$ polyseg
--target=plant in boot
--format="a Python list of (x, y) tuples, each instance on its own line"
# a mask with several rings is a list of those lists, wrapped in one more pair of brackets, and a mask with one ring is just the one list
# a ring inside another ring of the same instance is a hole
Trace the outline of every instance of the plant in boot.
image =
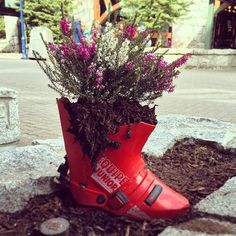
[[(73, 196), (80, 205), (92, 206), (101, 208), (118, 215), (125, 215), (132, 218), (149, 220), (154, 217), (172, 217), (184, 212), (189, 206), (188, 200), (167, 186), (146, 168), (141, 153), (142, 148), (157, 122), (155, 112), (155, 99), (159, 97), (165, 92), (173, 92), (174, 88), (173, 81), (179, 74), (178, 68), (187, 61), (190, 55), (185, 55), (172, 63), (168, 63), (163, 59), (163, 55), (159, 56), (155, 53), (157, 48), (147, 51), (146, 46), (149, 39), (149, 31), (138, 32), (136, 24), (126, 25), (122, 27), (107, 23), (102, 30), (92, 29), (89, 37), (82, 36), (79, 45), (75, 43), (72, 37), (73, 33), (68, 20), (64, 19), (61, 22), (61, 27), (64, 37), (62, 44), (47, 44), (50, 61), (37, 60), (41, 67), (48, 76), (51, 82), (49, 86), (60, 94), (62, 98), (58, 100), (58, 105), (65, 144), (70, 175), (70, 188)], [(64, 167), (63, 173), (68, 170)]]
[(148, 102), (149, 105), (154, 102), (156, 98), (161, 97), (163, 92), (173, 92), (174, 88), (173, 81), (179, 74), (178, 68), (186, 62), (191, 55), (187, 54), (172, 63), (168, 63), (163, 59), (163, 55), (159, 56), (155, 53), (158, 47), (148, 51), (146, 45), (149, 39), (149, 31), (138, 32), (138, 28), (135, 24), (131, 25), (124, 25), (122, 28), (107, 22), (102, 33), (93, 27), (89, 39), (82, 35), (81, 43), (76, 45), (72, 37), (72, 31), (70, 22), (66, 19), (62, 19), (60, 23), (62, 32), (64, 33), (64, 39), (62, 44), (54, 44), (50, 43), (47, 45), (49, 56), (51, 63), (37, 60), (41, 67), (48, 76), (51, 82), (49, 86), (56, 91), (63, 97), (69, 97), (78, 100), (74, 103), (68, 103), (67, 108), (71, 116), (71, 127), (70, 131), (74, 133), (76, 137), (80, 142), (84, 151), (92, 160), (96, 160), (99, 154), (108, 146), (119, 147), (107, 138), (107, 134), (117, 132), (120, 125), (134, 123), (142, 121), (152, 124), (156, 124), (155, 113), (155, 109), (147, 106), (141, 106), (139, 102)]

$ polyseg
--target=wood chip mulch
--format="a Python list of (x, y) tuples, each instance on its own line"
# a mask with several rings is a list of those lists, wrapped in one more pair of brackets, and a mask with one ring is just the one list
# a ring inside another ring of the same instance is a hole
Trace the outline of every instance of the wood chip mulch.
[[(53, 194), (45, 196), (39, 196), (31, 199), (25, 209), (14, 214), (0, 213), (0, 236), (28, 236), (40, 236), (39, 227), (42, 222), (48, 219), (56, 217), (62, 217), (70, 221), (70, 229), (69, 236), (90, 235), (110, 235), (114, 236), (122, 235), (126, 236), (157, 235), (168, 226), (176, 224), (200, 217), (208, 217), (209, 214), (190, 209), (186, 215), (173, 220), (154, 220), (150, 222), (141, 221), (133, 221), (123, 217), (117, 217), (105, 212), (98, 210), (90, 210), (78, 207), (71, 197), (68, 191), (64, 190)], [(235, 150), (225, 150), (222, 148), (216, 148), (215, 143), (199, 140), (189, 139), (185, 139), (178, 142), (164, 154), (163, 158), (157, 158), (152, 156), (144, 155), (148, 167), (161, 179), (168, 185), (182, 194), (189, 199), (192, 206), (193, 206), (208, 195), (221, 187), (230, 178), (236, 175), (236, 159)], [(236, 218), (229, 216), (225, 219), (236, 224)], [(224, 220), (224, 217), (219, 217), (220, 220)], [(216, 228), (213, 232), (218, 232)]]

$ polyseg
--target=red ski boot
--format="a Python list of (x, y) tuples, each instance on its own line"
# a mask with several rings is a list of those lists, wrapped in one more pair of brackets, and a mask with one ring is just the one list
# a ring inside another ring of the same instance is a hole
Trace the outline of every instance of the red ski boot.
[(70, 101), (67, 99), (57, 99), (65, 145), (68, 161), (70, 177), (70, 188), (73, 196), (80, 205), (97, 207), (115, 214), (129, 217), (134, 219), (149, 220), (156, 218), (170, 218), (184, 213), (189, 207), (189, 203), (187, 199), (173, 190), (155, 176), (152, 172), (145, 168), (145, 164), (141, 154), (142, 149), (152, 131), (154, 130), (155, 126), (142, 122), (131, 125), (132, 137), (127, 139), (127, 135), (128, 125), (120, 126), (118, 133), (108, 136), (113, 140), (121, 144), (119, 149), (107, 148), (102, 155), (98, 156), (97, 167), (94, 172), (91, 164), (91, 160), (82, 152), (79, 141), (75, 141), (75, 136), (68, 131), (70, 126), (69, 115), (63, 104)]

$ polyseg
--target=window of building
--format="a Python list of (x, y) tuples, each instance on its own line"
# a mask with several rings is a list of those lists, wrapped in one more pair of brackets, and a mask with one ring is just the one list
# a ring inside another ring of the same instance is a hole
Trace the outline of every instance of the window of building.
[(236, 47), (236, 3), (230, 5), (221, 11), (221, 13), (220, 11), (216, 17), (214, 26), (213, 43), (213, 48), (230, 48), (235, 49)]

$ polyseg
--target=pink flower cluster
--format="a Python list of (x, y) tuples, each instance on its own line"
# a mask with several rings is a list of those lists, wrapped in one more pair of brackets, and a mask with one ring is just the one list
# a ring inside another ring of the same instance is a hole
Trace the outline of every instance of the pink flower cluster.
[(77, 55), (78, 55), (83, 59), (81, 60), (85, 61), (89, 60), (92, 56), (96, 54), (96, 42), (94, 41), (91, 43), (90, 44), (88, 43), (83, 39), (82, 43), (78, 45), (76, 51), (77, 51)]
[[(192, 54), (186, 54), (179, 59), (171, 63), (167, 63), (162, 56), (160, 56), (153, 51), (147, 52), (144, 48), (149, 37), (150, 33), (148, 30), (138, 33), (136, 26), (132, 25), (125, 27), (124, 30), (120, 29), (109, 35), (104, 30), (104, 39), (100, 35), (96, 29), (92, 29), (91, 33), (86, 38), (84, 34), (80, 38), (80, 43), (76, 44), (72, 36), (72, 31), (70, 22), (66, 19), (62, 19), (60, 23), (61, 29), (65, 36), (62, 44), (57, 45), (53, 43), (48, 43), (48, 49), (53, 57), (62, 65), (65, 64), (65, 67), (72, 71), (73, 75), (81, 79), (80, 83), (87, 83), (80, 88), (87, 88), (89, 93), (95, 91), (96, 96), (106, 91), (112, 93), (111, 89), (116, 86), (120, 86), (124, 96), (129, 96), (137, 99), (136, 96), (140, 96), (140, 100), (147, 97), (146, 94), (154, 95), (153, 100), (156, 95), (160, 97), (163, 92), (174, 92), (173, 80), (178, 76), (178, 68), (184, 64)], [(112, 68), (108, 66), (116, 60), (120, 60), (118, 56), (122, 52), (125, 56), (120, 67)], [(117, 39), (117, 45), (115, 50), (107, 52), (104, 48), (108, 47), (113, 37)], [(126, 46), (122, 47), (124, 42), (127, 43), (127, 53)], [(116, 80), (121, 81), (119, 85)], [(140, 92), (136, 94), (135, 89)], [(86, 75), (87, 80), (83, 80)], [(95, 90), (99, 90), (98, 94)], [(140, 95), (142, 93), (145, 95)]]
[(103, 76), (103, 72), (99, 70), (97, 70), (96, 73), (96, 88), (99, 89), (103, 88), (105, 86), (102, 85), (104, 77)]
[(97, 68), (96, 70), (97, 66), (96, 63), (92, 62), (89, 66), (88, 65), (87, 72), (90, 77), (94, 75), (92, 74), (95, 74), (97, 70)]
[(56, 53), (58, 49), (56, 44), (53, 43), (49, 43), (48, 46), (49, 50), (54, 54)]
[(163, 59), (162, 58), (159, 62), (158, 60), (157, 66), (162, 69), (163, 69), (167, 66), (167, 62)]
[(136, 38), (137, 34), (137, 28), (135, 26), (131, 25), (132, 26), (129, 26), (125, 29), (123, 34), (124, 38), (126, 38), (130, 40), (132, 40)]
[(173, 77), (167, 76), (169, 77), (165, 77), (163, 80), (159, 81), (158, 80), (157, 86), (157, 90), (160, 91), (165, 91), (169, 93), (173, 92), (175, 87), (173, 84)]
[(70, 22), (66, 19), (62, 19), (60, 23), (61, 23), (61, 29), (63, 33), (69, 37), (69, 39), (57, 46), (57, 45), (53, 43), (49, 43), (48, 46), (49, 51), (54, 55), (58, 52), (58, 56), (62, 56), (65, 57), (74, 55), (76, 57), (80, 58), (84, 62), (89, 60), (92, 56), (96, 54), (96, 44), (95, 37), (93, 41), (89, 43), (85, 36), (81, 36), (81, 43), (77, 46), (74, 41), (71, 37), (71, 30), (69, 26)]
[(62, 55), (67, 56), (69, 55), (71, 51), (70, 50), (66, 44), (64, 43), (60, 45), (60, 48)]
[(187, 61), (191, 56), (191, 54), (189, 53), (185, 54), (184, 56), (172, 63), (172, 65), (174, 68), (178, 68), (187, 62)]
[(135, 67), (135, 63), (132, 61), (130, 61), (126, 63), (125, 68), (127, 71), (132, 71)]
[(67, 19), (62, 19), (60, 22), (60, 24), (61, 30), (64, 35), (69, 37), (70, 35), (71, 37), (72, 31), (72, 30), (70, 26), (70, 21)]
[(87, 47), (85, 47), (81, 44), (80, 43), (77, 47), (76, 51), (78, 55), (82, 58), (83, 61), (87, 61), (90, 57), (90, 55)]
[(147, 63), (151, 62), (152, 63), (156, 61), (157, 59), (157, 55), (154, 53), (147, 53), (144, 57), (144, 63)]

